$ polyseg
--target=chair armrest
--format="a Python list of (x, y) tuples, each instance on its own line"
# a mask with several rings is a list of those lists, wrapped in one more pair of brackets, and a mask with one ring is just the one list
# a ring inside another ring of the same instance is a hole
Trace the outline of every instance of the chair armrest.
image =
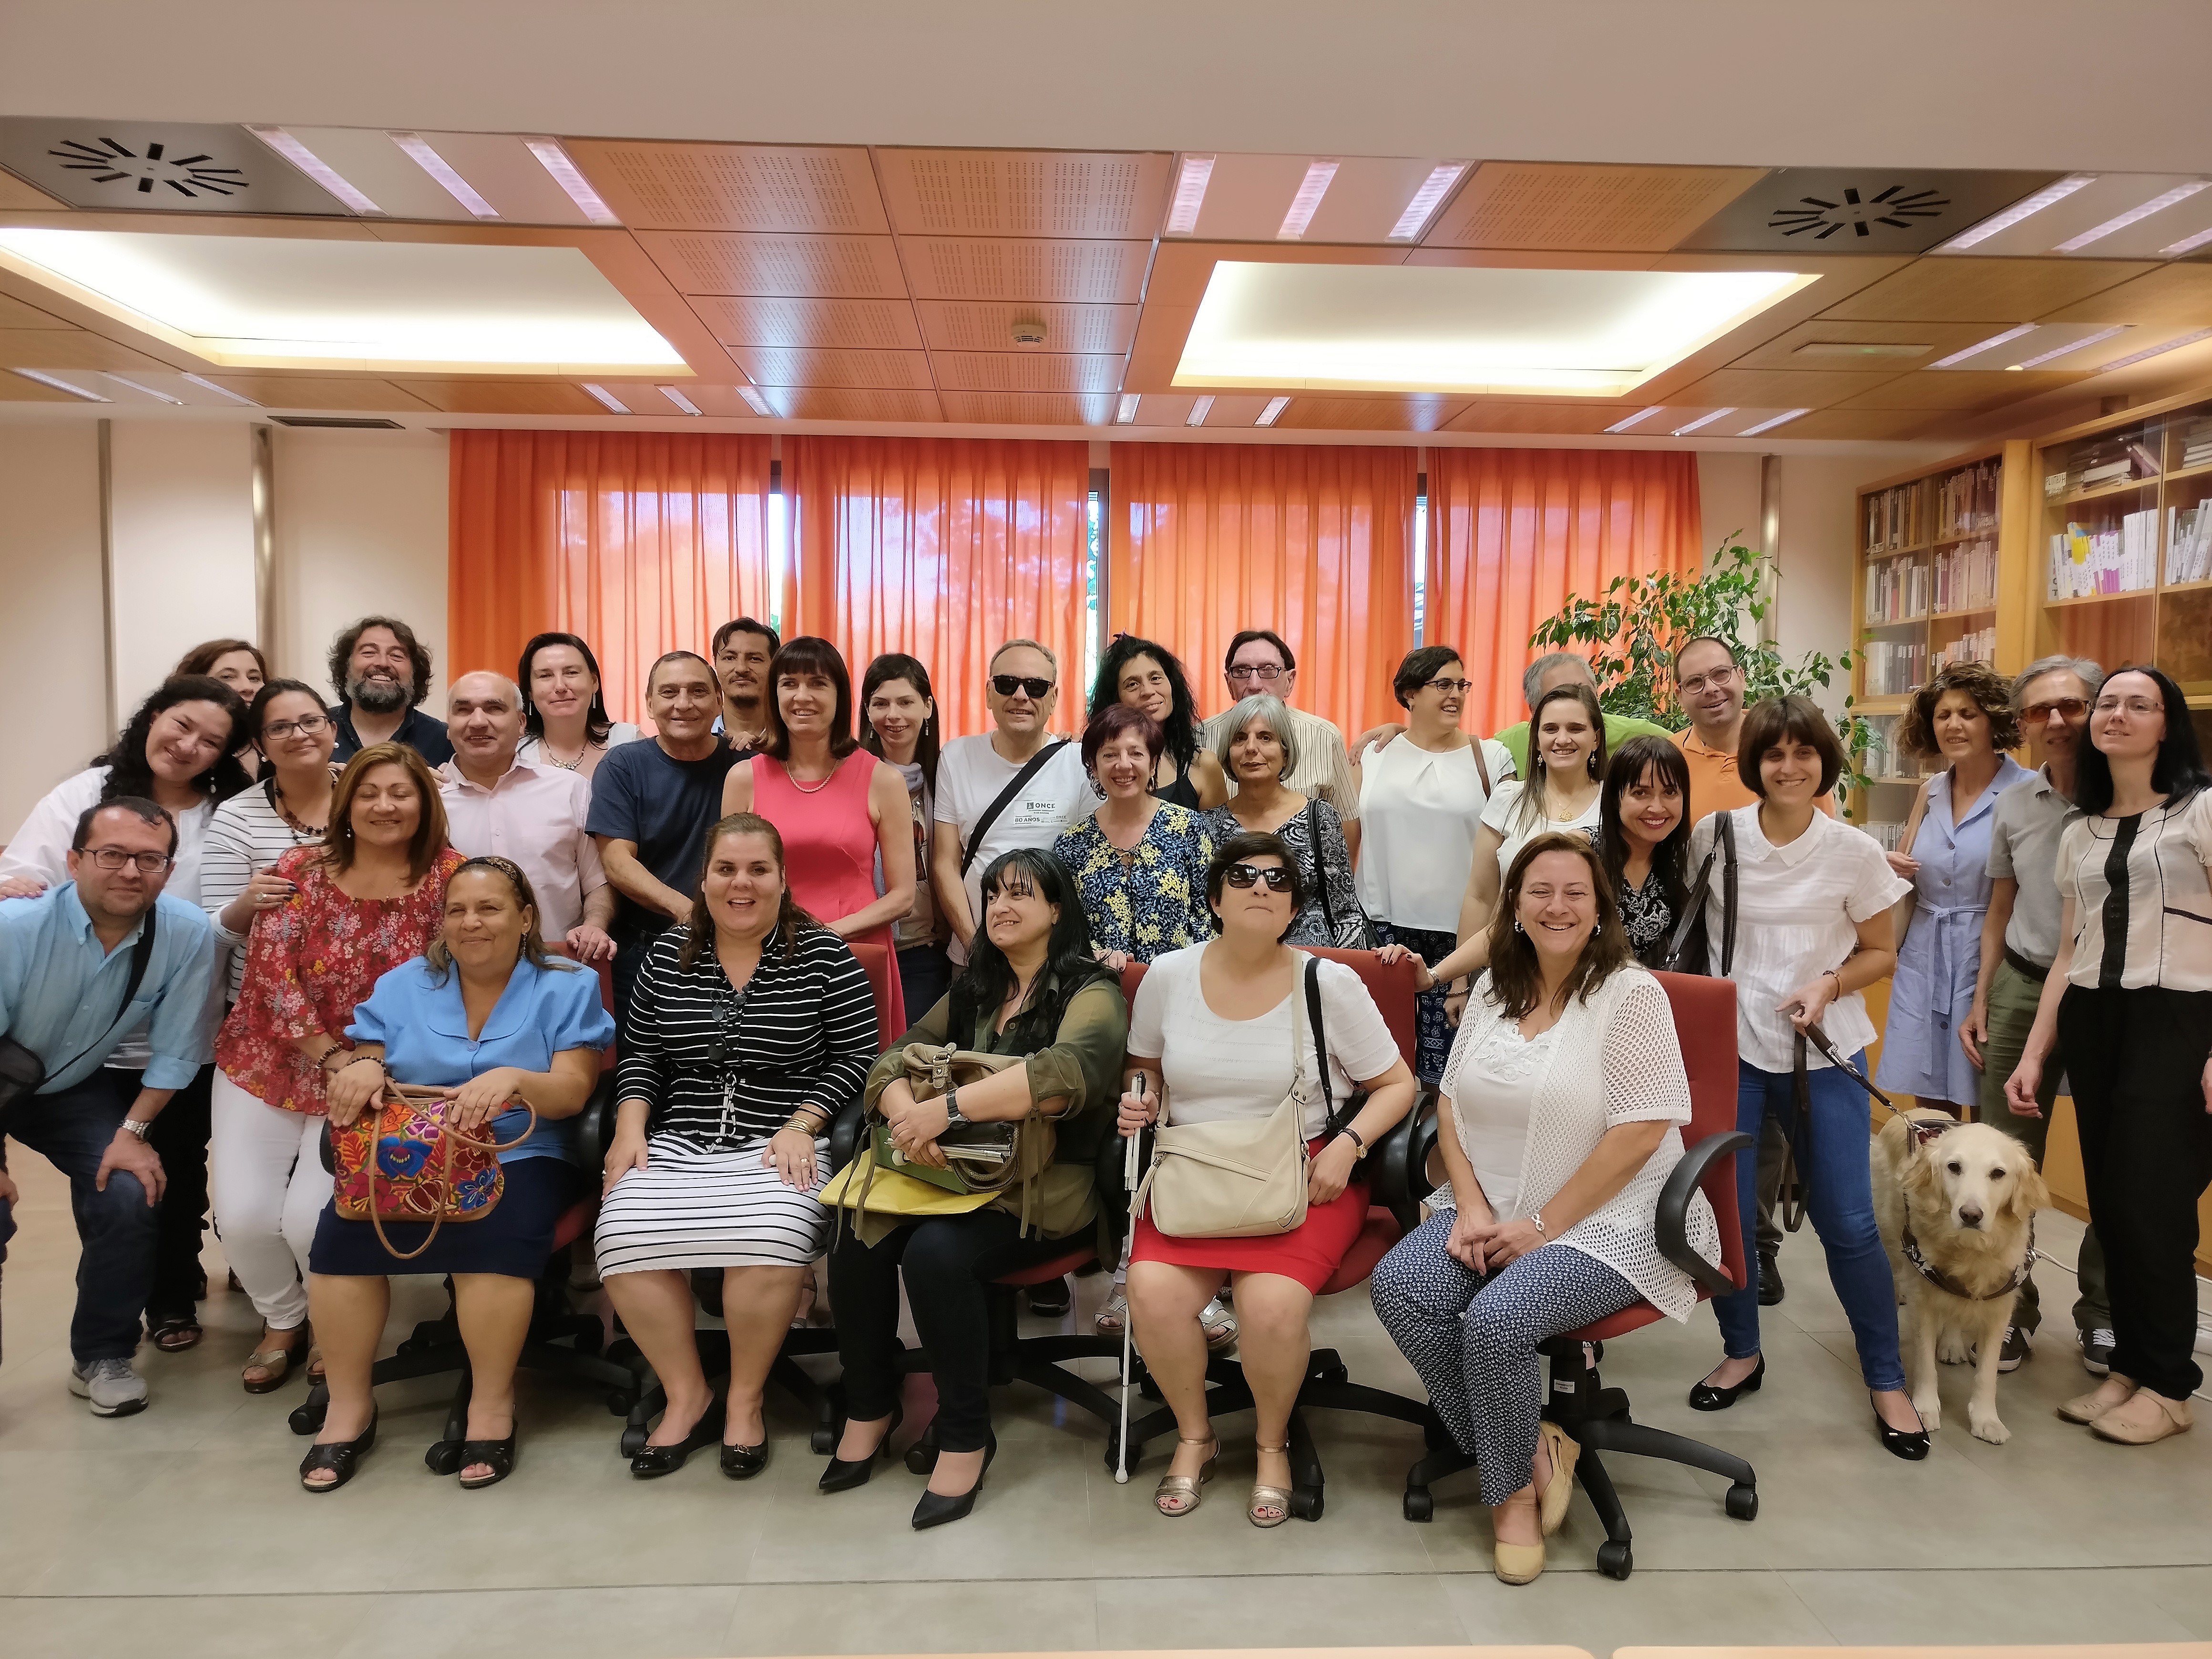
[(847, 1103), (836, 1115), (830, 1127), (830, 1173), (834, 1175), (849, 1167), (860, 1149), (866, 1115), (865, 1098), (857, 1097)]
[(1714, 1162), (1753, 1146), (1753, 1138), (1739, 1130), (1708, 1136), (1687, 1150), (1670, 1174), (1660, 1196), (1656, 1212), (1656, 1238), (1660, 1253), (1715, 1296), (1728, 1294), (1741, 1288), (1723, 1268), (1704, 1257), (1687, 1242), (1686, 1217), (1689, 1204)]
[(1425, 1202), (1436, 1188), (1429, 1176), (1429, 1166), (1437, 1145), (1440, 1131), (1437, 1091), (1423, 1088), (1417, 1096), (1414, 1109), (1409, 1115), (1413, 1127), (1407, 1152), (1407, 1178), (1408, 1188), (1416, 1202)]
[(588, 1100), (576, 1117), (573, 1140), (578, 1164), (589, 1177), (596, 1175), (603, 1168), (606, 1150), (611, 1145), (617, 1121), (616, 1073), (606, 1070), (599, 1077)]
[(1419, 1205), (1426, 1192), (1423, 1173), (1428, 1147), (1433, 1146), (1435, 1133), (1435, 1091), (1422, 1088), (1407, 1115), (1381, 1138), (1369, 1159), (1371, 1199), (1389, 1210), (1403, 1232), (1411, 1232), (1419, 1223)]

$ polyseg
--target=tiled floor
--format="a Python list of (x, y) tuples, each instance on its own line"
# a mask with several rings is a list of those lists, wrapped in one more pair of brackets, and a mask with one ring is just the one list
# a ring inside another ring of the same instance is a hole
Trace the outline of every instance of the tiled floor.
[[(1488, 1528), (1466, 1476), (1439, 1488), (1433, 1524), (1404, 1522), (1398, 1495), (1416, 1437), (1397, 1425), (1332, 1414), (1316, 1420), (1329, 1480), (1326, 1518), (1262, 1534), (1243, 1521), (1238, 1499), (1250, 1477), (1249, 1418), (1228, 1420), (1231, 1450), (1200, 1513), (1170, 1523), (1149, 1507), (1161, 1452), (1125, 1487), (1103, 1468), (1097, 1429), (1022, 1389), (1000, 1396), (1000, 1456), (972, 1519), (919, 1536), (905, 1522), (921, 1483), (895, 1466), (856, 1493), (820, 1498), (798, 1413), (776, 1401), (769, 1471), (744, 1487), (722, 1481), (708, 1457), (659, 1483), (633, 1482), (617, 1458), (617, 1425), (593, 1399), (526, 1382), (523, 1460), (505, 1485), (470, 1494), (425, 1471), (418, 1453), (437, 1434), (445, 1388), (429, 1381), (388, 1391), (380, 1446), (345, 1492), (311, 1499), (292, 1475), (302, 1447), (283, 1424), (301, 1390), (246, 1397), (234, 1375), (257, 1328), (244, 1299), (218, 1291), (204, 1307), (210, 1340), (181, 1358), (141, 1351), (155, 1404), (131, 1419), (94, 1421), (64, 1388), (75, 1244), (63, 1186), (33, 1155), (15, 1151), (27, 1194), (5, 1281), (6, 1362), (0, 1365), (0, 1653), (148, 1651), (252, 1659), (264, 1654), (629, 1656), (1559, 1642), (1603, 1655), (1625, 1644), (2164, 1641), (2212, 1637), (2212, 1430), (2142, 1450), (2106, 1446), (2053, 1417), (2052, 1403), (2087, 1385), (2068, 1334), (2071, 1276), (2046, 1264), (2044, 1294), (2058, 1316), (2000, 1396), (2014, 1440), (1990, 1447), (1963, 1432), (1964, 1371), (1945, 1380), (1950, 1419), (1925, 1464), (1898, 1463), (1876, 1445), (1843, 1321), (1809, 1233), (1785, 1249), (1789, 1300), (1769, 1315), (1767, 1388), (1723, 1417), (1690, 1413), (1682, 1395), (1719, 1351), (1709, 1314), (1615, 1344), (1606, 1374), (1635, 1399), (1639, 1420), (1692, 1432), (1747, 1455), (1759, 1470), (1761, 1516), (1748, 1526), (1723, 1516), (1718, 1480), (1620, 1457), (1610, 1463), (1637, 1528), (1635, 1576), (1618, 1583), (1595, 1572), (1595, 1518), (1579, 1500), (1541, 1581), (1510, 1589), (1491, 1577)], [(1413, 1380), (1356, 1292), (1323, 1305), (1317, 1327), (1364, 1380), (1407, 1391)], [(406, 1323), (435, 1311), (435, 1283), (405, 1280), (397, 1303)], [(2052, 1215), (2045, 1245), (2069, 1260), (2079, 1229)], [(1100, 1294), (1097, 1279), (1080, 1285), (1079, 1316)]]

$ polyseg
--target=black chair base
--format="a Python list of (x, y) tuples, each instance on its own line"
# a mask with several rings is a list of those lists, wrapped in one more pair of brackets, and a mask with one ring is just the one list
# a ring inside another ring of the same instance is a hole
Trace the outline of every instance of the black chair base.
[[(1747, 1522), (1755, 1519), (1759, 1506), (1755, 1471), (1740, 1458), (1683, 1436), (1632, 1422), (1626, 1392), (1603, 1387), (1596, 1365), (1586, 1362), (1580, 1340), (1563, 1339), (1541, 1346), (1551, 1360), (1551, 1389), (1545, 1416), (1558, 1424), (1582, 1448), (1576, 1474), (1605, 1528), (1607, 1540), (1598, 1547), (1596, 1560), (1601, 1572), (1623, 1581), (1632, 1572), (1632, 1534), (1625, 1510), (1599, 1454), (1608, 1450), (1655, 1457), (1725, 1476), (1732, 1482), (1723, 1501), (1729, 1517)], [(1408, 1472), (1402, 1510), (1408, 1522), (1428, 1522), (1433, 1516), (1432, 1482), (1475, 1467), (1475, 1459), (1458, 1448), (1431, 1414), (1425, 1413), (1429, 1450)]]

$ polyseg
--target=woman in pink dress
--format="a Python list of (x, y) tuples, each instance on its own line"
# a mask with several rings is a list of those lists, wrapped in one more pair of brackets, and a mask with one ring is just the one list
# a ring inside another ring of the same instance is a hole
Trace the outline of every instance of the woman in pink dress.
[(896, 924), (914, 908), (916, 873), (910, 807), (903, 775), (859, 746), (854, 733), (852, 685), (847, 665), (833, 644), (819, 637), (802, 636), (786, 642), (770, 661), (771, 738), (763, 751), (732, 768), (725, 784), (722, 813), (756, 812), (775, 825), (784, 841), (790, 894), (799, 905), (846, 940), (879, 945), (886, 953), (889, 1009), (883, 1040), (887, 1043), (903, 1033), (908, 1023), (896, 968)]

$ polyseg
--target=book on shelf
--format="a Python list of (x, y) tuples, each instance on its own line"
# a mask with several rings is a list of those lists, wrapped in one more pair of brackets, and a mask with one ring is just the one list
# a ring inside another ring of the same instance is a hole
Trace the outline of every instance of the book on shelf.
[(1929, 653), (1929, 672), (1932, 674), (1950, 665), (1969, 661), (1993, 663), (1996, 653), (1996, 628), (1993, 624), (1960, 636), (1947, 647), (1937, 648)]
[(2191, 508), (2172, 507), (2168, 508), (2166, 582), (2170, 585), (2212, 580), (2212, 497)]
[(1928, 524), (1929, 481), (1919, 480), (1865, 496), (1866, 512), (1864, 550), (1871, 553), (1893, 551), (1929, 540)]
[(1920, 619), (1928, 614), (1934, 587), (1932, 567), (1917, 560), (1899, 560), (1872, 566), (1867, 573), (1864, 599), (1864, 621), (1870, 625), (1883, 625)]
[(1998, 550), (1995, 539), (1983, 538), (1937, 551), (1934, 560), (1934, 609), (1940, 613), (1995, 608), (1998, 576)]
[(1907, 693), (1927, 679), (1928, 647), (1924, 641), (1866, 641), (1861, 647), (1867, 696), (1895, 696)]
[(2106, 526), (2090, 530), (2074, 521), (2049, 538), (2047, 600), (2055, 601), (2149, 590), (2156, 585), (2157, 514), (2148, 509), (2124, 515), (2117, 526)]
[(1995, 528), (1997, 524), (2002, 473), (2002, 463), (1994, 458), (1960, 470), (1942, 480), (1938, 493), (1935, 538), (1947, 539)]

